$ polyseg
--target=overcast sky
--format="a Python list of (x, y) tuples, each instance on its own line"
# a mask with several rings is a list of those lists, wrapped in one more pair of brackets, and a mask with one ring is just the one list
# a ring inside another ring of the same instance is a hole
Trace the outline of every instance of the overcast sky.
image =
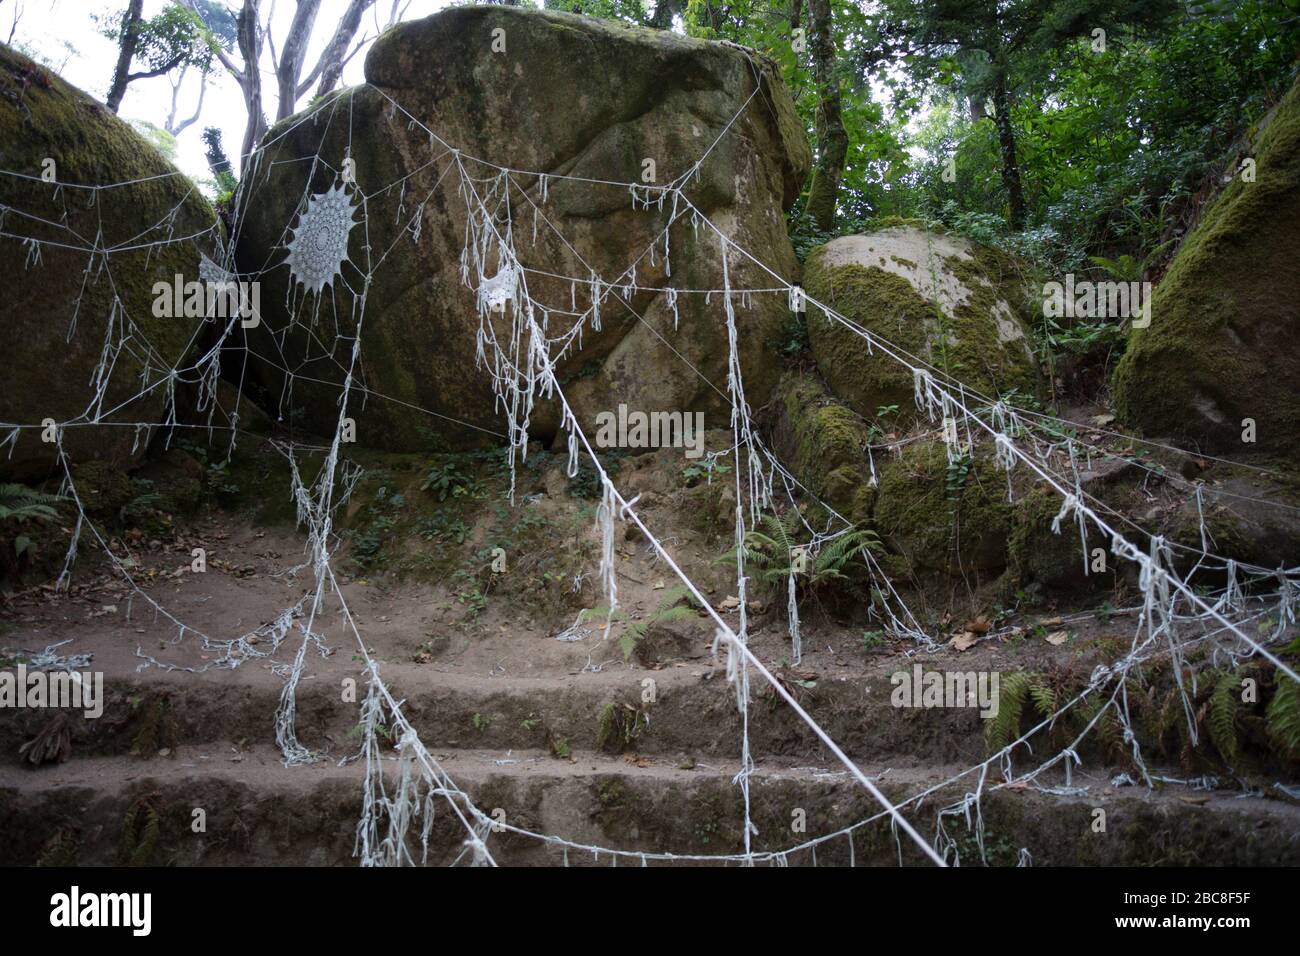
[[(126, 6), (125, 0), (0, 0), (0, 38), (15, 44), (42, 54), (67, 81), (103, 101), (111, 80), (117, 52), (114, 44), (97, 32), (94, 13), (120, 13)], [(179, 135), (177, 165), (194, 178), (210, 178), (201, 137), (203, 126), (220, 127), (227, 153), (235, 158), (243, 138), (246, 116), (240, 87), (217, 63), (210, 77), (200, 119)], [(172, 86), (167, 76), (133, 82), (129, 87), (118, 115), (125, 119), (143, 119), (163, 127), (171, 107)], [(305, 74), (315, 62), (347, 5), (347, 0), (322, 0), (306, 61)], [(274, 7), (272, 34), (278, 50), (288, 30), (296, 4), (291, 0), (263, 0), (264, 15)], [(186, 118), (193, 113), (199, 93), (199, 78), (192, 69), (187, 75), (179, 97), (178, 115)], [(268, 52), (263, 54), (263, 92), (268, 121), (273, 122), (276, 107), (275, 80)], [(372, 38), (387, 20), (391, 2), (379, 0), (366, 15), (361, 30)], [(448, 5), (448, 0), (412, 0), (404, 20), (418, 19)], [(350, 61), (344, 71), (343, 84), (352, 85), (363, 81), (364, 50)], [(165, 6), (165, 0), (145, 0), (145, 17), (153, 16)]]

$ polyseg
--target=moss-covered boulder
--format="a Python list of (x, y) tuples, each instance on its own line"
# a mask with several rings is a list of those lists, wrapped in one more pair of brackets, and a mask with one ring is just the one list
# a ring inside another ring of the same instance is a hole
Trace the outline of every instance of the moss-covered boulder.
[[(156, 149), (97, 101), (10, 48), (0, 44), (0, 169), (7, 171), (0, 179), (0, 270), (7, 288), (0, 300), (0, 325), (6, 333), (0, 423), (38, 425), (45, 420), (87, 422), (103, 412), (103, 422), (160, 422), (168, 395), (167, 373), (182, 359), (202, 318), (155, 317), (153, 285), (178, 275), (197, 281), (201, 247), (213, 240), (217, 218), (194, 184), (163, 159)], [(72, 424), (63, 431), (63, 445), (72, 461), (98, 459), (118, 467), (143, 452), (145, 441), (129, 426)], [(22, 429), (15, 445), (0, 452), (0, 475), (32, 481), (48, 473), (56, 461), (54, 444), (42, 441), (41, 429)], [(95, 371), (106, 353), (108, 372), (102, 398), (96, 399)]]
[[(803, 284), (810, 295), (870, 332), (944, 371), (984, 395), (1035, 394), (1040, 382), (1024, 320), (1027, 298), (1024, 273), (1011, 258), (953, 236), (930, 232), (911, 225), (896, 225), (869, 234), (840, 237), (812, 251), (805, 265)], [(809, 312), (809, 336), (813, 354), (833, 393), (860, 414), (873, 419), (881, 406), (895, 405), (912, 415), (913, 379), (909, 371), (844, 324), (824, 318), (814, 306)]]
[[(810, 161), (803, 130), (775, 67), (741, 48), (572, 15), (499, 6), (453, 8), (389, 30), (374, 43), (365, 65), (366, 82), (272, 128), (244, 191), (238, 258), (242, 268), (262, 272), (264, 327), (255, 338), (249, 371), (280, 414), (329, 433), (368, 271), (361, 355), (363, 382), (374, 394), (355, 406), (358, 443), (396, 449), (426, 448), (431, 435), (449, 448), (484, 435), (456, 423), (502, 432), (488, 370), (477, 366), (477, 275), (471, 265), (469, 286), (461, 277), (469, 214), (482, 218), (481, 199), (503, 235), (509, 223), (531, 297), (547, 310), (535, 316), (557, 340), (591, 304), (593, 270), (603, 281), (599, 332), (590, 325), (565, 348), (552, 342), (564, 388), (584, 424), (623, 401), (633, 410), (704, 411), (708, 428), (729, 421), (729, 404), (710, 382), (726, 389), (727, 353), (721, 296), (660, 290), (716, 290), (723, 286), (719, 242), (679, 204), (672, 228), (673, 199), (635, 204), (625, 183), (642, 182), (653, 161), (654, 184), (667, 185), (705, 157), (683, 194), (736, 243), (788, 276), (797, 265), (783, 222)], [(346, 158), (366, 199), (349, 238), (349, 265), (322, 297), (302, 290), (285, 267), (285, 246), (307, 197), (339, 185)], [(735, 298), (745, 383), (752, 404), (765, 402), (778, 374), (763, 348), (788, 313), (786, 298), (769, 294)], [(734, 288), (773, 285), (753, 264), (733, 252), (729, 277)], [(545, 439), (558, 429), (557, 406), (545, 401), (532, 414), (533, 435)], [(515, 313), (510, 305), (494, 322), (498, 341), (507, 341)], [(291, 390), (284, 387), (284, 367), (298, 374)], [(625, 288), (632, 263), (638, 288)]]
[(875, 496), (867, 457), (868, 429), (860, 417), (830, 395), (822, 382), (808, 372), (790, 372), (779, 383), (770, 426), (776, 452), (804, 486), (851, 521), (862, 525), (870, 518)]
[[(1255, 163), (1254, 182), (1246, 181), (1240, 169), (1184, 240), (1169, 269), (1154, 291), (1149, 327), (1134, 330), (1112, 381), (1116, 408), (1123, 420), (1149, 434), (1177, 437), (1214, 452), (1263, 450), (1293, 456), (1300, 435), (1300, 87), (1297, 83), (1262, 125), (1250, 154)], [(1255, 444), (1243, 443), (1246, 418), (1254, 420)]]
[(1012, 526), (1013, 506), (1007, 502), (1007, 474), (997, 468), (988, 449), (982, 447), (950, 466), (943, 442), (924, 438), (905, 447), (901, 455), (883, 466), (874, 510), (875, 525), (884, 543), (907, 560), (913, 571), (936, 571), (957, 576), (980, 576), (987, 579), (1000, 573), (1007, 565), (1008, 536)]

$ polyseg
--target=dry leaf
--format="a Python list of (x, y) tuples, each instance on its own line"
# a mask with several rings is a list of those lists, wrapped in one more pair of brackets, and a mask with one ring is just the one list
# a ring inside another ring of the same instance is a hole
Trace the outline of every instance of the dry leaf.
[(1054, 646), (1059, 646), (1065, 643), (1069, 636), (1069, 631), (1061, 630), (1049, 634), (1046, 638), (1047, 642)]
[(964, 624), (965, 630), (979, 634), (987, 633), (991, 627), (991, 622), (986, 616), (980, 616)]
[(718, 606), (718, 610), (733, 610), (739, 607), (740, 602), (737, 596), (729, 596), (722, 601)]
[(955, 635), (950, 641), (949, 645), (958, 651), (965, 651), (978, 642), (979, 635), (971, 631), (965, 631)]

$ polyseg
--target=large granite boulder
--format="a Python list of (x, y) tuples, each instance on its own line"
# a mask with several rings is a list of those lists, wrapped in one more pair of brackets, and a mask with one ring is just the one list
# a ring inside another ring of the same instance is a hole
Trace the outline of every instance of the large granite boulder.
[[(718, 238), (687, 212), (661, 237), (673, 210), (671, 197), (646, 209), (619, 183), (640, 182), (653, 160), (655, 185), (668, 184), (705, 157), (683, 194), (738, 244), (786, 277), (797, 269), (782, 215), (796, 197), (810, 160), (804, 133), (775, 68), (739, 47), (547, 11), (487, 6), (451, 9), (389, 30), (371, 48), (365, 66), (366, 82), (272, 128), (243, 189), (237, 256), (242, 271), (261, 273), (264, 324), (250, 338), (249, 377), (278, 415), (330, 434), (368, 271), (360, 366), (367, 400), (355, 403), (358, 443), (400, 450), (453, 446), (503, 430), (486, 369), (476, 367), (479, 277), (462, 278), (468, 215), (492, 209), (492, 228), (504, 235), (508, 223), (531, 297), (547, 307), (547, 333), (556, 337), (590, 306), (592, 271), (610, 284), (636, 262), (635, 283), (654, 289), (603, 289), (599, 332), (589, 327), (562, 354), (558, 375), (583, 424), (625, 402), (630, 409), (705, 412), (707, 427), (726, 426), (727, 343), (722, 298), (722, 263)], [(340, 187), (357, 207), (340, 277), (315, 294), (284, 264), (308, 199)], [(752, 405), (766, 401), (779, 370), (763, 351), (789, 313), (785, 294), (735, 295), (743, 373)], [(733, 251), (729, 276), (733, 288), (775, 286), (773, 280)], [(534, 437), (555, 436), (560, 422), (555, 402), (545, 402), (531, 416)], [(507, 340), (515, 309), (492, 317), (498, 340)], [(364, 204), (341, 174), (348, 159)], [(485, 276), (499, 264), (491, 247)]]
[[(120, 422), (161, 422), (168, 397), (167, 375), (185, 356), (203, 318), (154, 316), (154, 284), (181, 274), (186, 282), (199, 280), (200, 247), (212, 248), (217, 223), (214, 212), (193, 183), (162, 158), (155, 148), (98, 102), (7, 46), (0, 45), (0, 170), (0, 269), (7, 290), (0, 300), (0, 326), (5, 332), (6, 352), (0, 400), (0, 441), (7, 438), (2, 425), (39, 425), (43, 420), (118, 423), (68, 426), (63, 432), (63, 446), (73, 462), (99, 460), (116, 467), (134, 460), (144, 451), (145, 438)], [(33, 481), (48, 474), (56, 461), (56, 445), (42, 441), (42, 430), (25, 428), (14, 445), (0, 449), (0, 476)]]
[(1186, 238), (1154, 292), (1149, 327), (1134, 329), (1113, 379), (1115, 406), (1123, 420), (1151, 435), (1175, 437), (1212, 453), (1265, 451), (1294, 461), (1300, 434), (1300, 87), (1297, 83), (1261, 126), (1250, 154), (1255, 163), (1253, 183), (1238, 167), (1230, 184), (1208, 208), (1199, 224)]
[[(803, 284), (811, 296), (886, 341), (944, 371), (984, 395), (1000, 398), (1013, 392), (1032, 397), (1041, 383), (1024, 320), (1029, 301), (1025, 274), (1012, 259), (962, 239), (904, 224), (867, 234), (839, 237), (812, 251), (805, 265)], [(882, 406), (898, 405), (904, 418), (914, 415), (912, 372), (881, 351), (871, 349), (865, 339), (850, 327), (825, 319), (815, 307), (809, 310), (809, 339), (818, 367), (834, 394), (860, 415), (873, 420)]]

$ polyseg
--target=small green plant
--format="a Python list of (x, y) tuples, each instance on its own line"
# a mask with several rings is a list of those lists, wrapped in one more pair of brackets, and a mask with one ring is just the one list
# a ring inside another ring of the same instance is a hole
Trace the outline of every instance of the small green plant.
[(963, 452), (948, 463), (946, 471), (945, 485), (948, 500), (952, 502), (959, 501), (968, 479), (972, 465), (972, 458), (969, 452)]
[(445, 502), (448, 497), (480, 497), (482, 492), (481, 483), (475, 478), (459, 471), (453, 461), (444, 465), (432, 467), (421, 486), (421, 490), (437, 493), (439, 502)]
[(783, 357), (792, 358), (810, 350), (809, 330), (804, 314), (789, 312), (776, 333), (764, 342), (767, 347)]
[(119, 862), (124, 865), (138, 867), (149, 865), (155, 852), (161, 829), (160, 816), (148, 797), (140, 797), (129, 807), (124, 817), (119, 849)]
[(598, 719), (597, 738), (597, 748), (608, 753), (621, 753), (628, 749), (647, 728), (649, 724), (647, 717), (639, 710), (630, 705), (618, 703), (608, 703), (601, 711)]
[(869, 652), (883, 647), (886, 644), (884, 631), (874, 630), (872, 631), (867, 631), (863, 633), (863, 646), (864, 650)]
[[(868, 529), (853, 529), (842, 533), (822, 546), (815, 555), (809, 555), (797, 536), (798, 512), (792, 508), (781, 516), (763, 514), (760, 524), (761, 529), (748, 531), (741, 546), (744, 561), (759, 584), (770, 591), (784, 585), (791, 574), (795, 574), (799, 587), (805, 590), (816, 590), (832, 583), (848, 581), (846, 571), (854, 557), (865, 550), (877, 553), (883, 550), (875, 533)], [(734, 548), (719, 557), (718, 562), (734, 561), (738, 550)], [(796, 556), (799, 551), (805, 552), (800, 570), (801, 559)]]
[[(17, 483), (0, 483), (0, 521), (18, 526), (30, 521), (45, 522), (56, 519), (58, 515), (55, 505), (64, 500), (58, 496), (47, 494)], [(30, 537), (18, 533), (13, 539), (14, 554), (19, 557), (34, 550), (34, 545)]]
[(490, 726), (493, 719), (476, 712), (471, 716), (471, 722), (475, 729), (479, 731), (486, 731)]
[(681, 474), (689, 486), (693, 484), (701, 477), (705, 478), (706, 484), (711, 484), (714, 475), (724, 476), (730, 473), (731, 467), (711, 453), (704, 460), (690, 464), (683, 468)]
[(698, 617), (697, 604), (685, 586), (679, 586), (666, 590), (656, 610), (643, 619), (628, 624), (620, 637), (620, 645), (625, 661), (630, 660), (638, 642), (643, 640), (652, 625), (682, 620), (690, 620)]

